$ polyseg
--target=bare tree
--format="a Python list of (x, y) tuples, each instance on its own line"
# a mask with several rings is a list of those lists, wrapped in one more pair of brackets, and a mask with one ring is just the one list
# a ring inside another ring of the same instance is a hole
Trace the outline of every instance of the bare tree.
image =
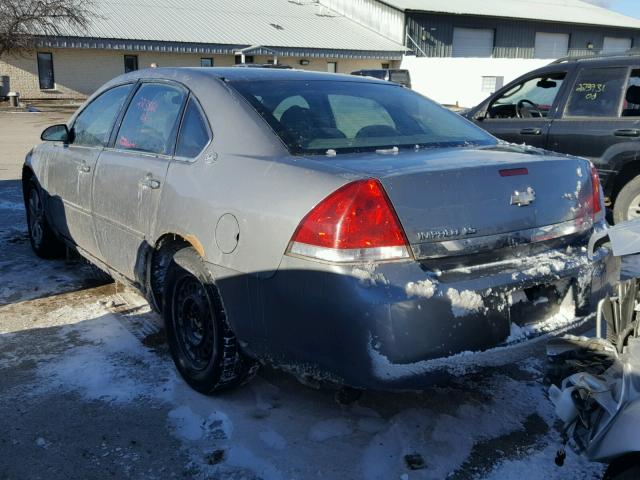
[(93, 0), (0, 0), (0, 56), (6, 53), (22, 53), (35, 47), (38, 38), (43, 38), (62, 35), (71, 35), (75, 32), (86, 30), (92, 15)]

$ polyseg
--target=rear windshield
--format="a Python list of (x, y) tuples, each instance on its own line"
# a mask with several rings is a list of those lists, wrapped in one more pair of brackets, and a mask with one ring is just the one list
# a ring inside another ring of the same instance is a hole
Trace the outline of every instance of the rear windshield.
[(267, 81), (235, 81), (230, 83), (259, 113), (294, 154), (326, 154), (330, 149), (338, 153), (369, 151), (394, 148), (437, 147), (492, 145), (498, 143), (495, 138), (456, 114), (409, 90), (393, 84), (317, 80), (313, 81), (301, 80)]

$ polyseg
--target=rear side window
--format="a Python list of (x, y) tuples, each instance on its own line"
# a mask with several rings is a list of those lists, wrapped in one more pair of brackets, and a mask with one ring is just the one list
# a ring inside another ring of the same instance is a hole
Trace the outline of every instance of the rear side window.
[(615, 68), (601, 68), (585, 69), (580, 72), (574, 85), (565, 112), (565, 116), (613, 117), (617, 117), (620, 111), (622, 91), (626, 81), (626, 68), (617, 67)]
[(190, 98), (185, 112), (178, 140), (176, 152), (176, 156), (180, 157), (193, 158), (199, 155), (210, 140), (209, 132), (203, 115), (195, 100)]
[(184, 90), (170, 85), (148, 83), (141, 86), (134, 96), (122, 122), (116, 141), (116, 147), (125, 150), (133, 150), (158, 154), (169, 155), (173, 153), (179, 116), (185, 97)]
[(75, 145), (103, 147), (108, 143), (109, 137), (117, 116), (131, 90), (132, 84), (115, 87), (103, 93), (95, 99), (77, 116), (73, 126), (73, 132), (74, 136), (73, 143)]
[(629, 82), (628, 82), (623, 103), (623, 107), (622, 116), (632, 116), (636, 117), (640, 116), (640, 70), (633, 70), (629, 78)]

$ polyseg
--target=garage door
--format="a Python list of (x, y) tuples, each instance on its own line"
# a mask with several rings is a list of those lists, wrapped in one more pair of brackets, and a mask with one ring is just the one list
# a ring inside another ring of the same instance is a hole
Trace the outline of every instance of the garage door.
[(453, 46), (452, 57), (491, 57), (493, 52), (494, 42), (494, 31), (490, 29), (454, 28), (453, 41)]
[(605, 53), (609, 53), (624, 52), (628, 50), (632, 47), (632, 42), (630, 38), (604, 37), (604, 42), (602, 52)]
[(567, 56), (569, 44), (569, 34), (537, 32), (535, 38), (535, 48), (534, 57), (541, 59), (555, 59)]

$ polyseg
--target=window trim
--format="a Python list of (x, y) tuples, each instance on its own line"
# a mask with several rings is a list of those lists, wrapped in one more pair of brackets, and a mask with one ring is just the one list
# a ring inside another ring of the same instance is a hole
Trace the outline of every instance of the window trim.
[[(565, 100), (564, 107), (559, 118), (566, 120), (582, 120), (605, 121), (619, 120), (628, 120), (629, 117), (623, 117), (622, 113), (624, 102), (624, 93), (628, 85), (629, 79), (632, 69), (632, 67), (628, 65), (609, 65), (611, 66), (593, 67), (587, 67), (587, 66), (577, 69), (572, 82), (571, 88)], [(623, 69), (627, 69), (620, 91), (617, 110), (617, 114), (613, 116), (576, 115), (571, 115), (567, 114), (567, 110), (574, 91), (574, 88), (578, 81), (581, 73), (586, 70)]]
[(173, 86), (181, 89), (185, 93), (182, 105), (178, 114), (180, 124), (186, 105), (186, 100), (189, 96), (191, 92), (184, 84), (174, 81), (161, 78), (151, 78), (149, 79), (139, 79), (136, 83), (136, 87), (132, 89), (130, 95), (125, 102), (125, 106), (120, 113), (113, 130), (107, 147), (103, 147), (107, 150), (120, 153), (128, 153), (164, 159), (172, 159), (175, 152), (178, 133), (176, 133), (173, 143), (173, 147), (170, 154), (163, 154), (118, 148), (115, 143), (124, 118), (130, 106), (133, 99), (142, 86), (146, 84), (163, 84)]
[[(36, 59), (38, 74), (39, 85), (39, 89), (43, 91), (52, 91), (56, 90), (55, 73), (53, 56), (53, 52), (47, 51), (36, 51)], [(43, 88), (42, 86), (40, 65), (39, 58), (40, 54), (45, 55), (49, 55), (51, 62), (52, 84), (53, 84), (51, 88)]]
[[(214, 135), (213, 131), (210, 125), (210, 122), (203, 109), (199, 101), (192, 91), (189, 94), (182, 111), (178, 129), (173, 150), (172, 159), (186, 163), (195, 163), (209, 147), (213, 141)], [(199, 111), (204, 121), (205, 128), (207, 131), (208, 137), (208, 141), (196, 156), (192, 157), (188, 157), (176, 155), (177, 147), (180, 136), (182, 132), (184, 121), (186, 114), (187, 108), (191, 99), (193, 99), (194, 103)]]
[(516, 121), (550, 121), (558, 118), (559, 108), (561, 102), (564, 98), (564, 92), (566, 92), (568, 82), (576, 78), (571, 70), (551, 70), (548, 72), (539, 72), (519, 78), (504, 86), (489, 98), (486, 104), (482, 109), (487, 114), (491, 105), (496, 102), (499, 97), (519, 84), (525, 83), (536, 78), (540, 78), (553, 75), (564, 73), (565, 77), (559, 91), (552, 104), (547, 117), (537, 118), (533, 117), (529, 118), (490, 118), (486, 116), (483, 118), (483, 122), (490, 121), (488, 122), (505, 121), (511, 122)]
[[(139, 56), (136, 54), (124, 54), (123, 56), (123, 60), (124, 72), (125, 74), (137, 71), (139, 70)], [(127, 72), (127, 65), (126, 67), (127, 58), (134, 58), (135, 60), (135, 64), (136, 68)]]

